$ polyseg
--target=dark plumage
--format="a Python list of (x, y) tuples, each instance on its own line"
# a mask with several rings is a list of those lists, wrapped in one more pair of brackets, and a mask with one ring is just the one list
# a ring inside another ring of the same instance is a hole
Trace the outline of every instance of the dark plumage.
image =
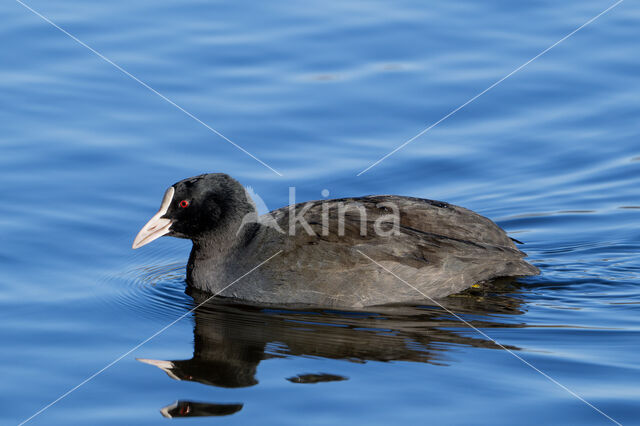
[[(187, 281), (190, 286), (222, 296), (260, 303), (357, 307), (438, 298), (461, 291), (476, 283), (499, 277), (537, 275), (539, 270), (522, 259), (526, 255), (517, 249), (506, 233), (490, 220), (469, 210), (443, 202), (391, 195), (372, 196), (309, 202), (281, 208), (258, 219), (254, 204), (241, 184), (226, 174), (207, 174), (180, 181), (167, 190), (160, 210), (138, 234), (132, 247), (137, 248), (163, 235), (192, 239), (193, 245), (187, 268)], [(229, 284), (276, 253), (275, 257), (227, 288)], [(302, 214), (307, 223), (296, 221), (291, 225), (290, 217)]]

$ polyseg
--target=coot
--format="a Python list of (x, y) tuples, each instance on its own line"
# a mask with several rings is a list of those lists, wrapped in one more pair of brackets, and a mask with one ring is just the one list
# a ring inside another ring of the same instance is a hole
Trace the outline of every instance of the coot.
[(258, 217), (254, 202), (241, 184), (227, 174), (213, 173), (185, 179), (173, 185), (166, 191), (159, 210), (135, 237), (133, 248), (138, 248), (164, 235), (190, 239), (193, 244), (187, 267), (187, 283), (194, 288), (224, 297), (263, 304), (287, 305), (298, 304), (334, 307), (358, 307), (441, 298), (463, 290), (477, 283), (500, 277), (536, 275), (540, 270), (523, 260), (525, 254), (517, 249), (512, 239), (492, 221), (467, 209), (443, 202), (395, 195), (383, 195), (314, 201), (287, 206)]

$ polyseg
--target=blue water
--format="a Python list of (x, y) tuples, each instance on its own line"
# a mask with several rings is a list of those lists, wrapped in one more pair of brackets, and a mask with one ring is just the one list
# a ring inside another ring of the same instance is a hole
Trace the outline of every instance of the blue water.
[[(446, 200), (489, 216), (519, 240), (542, 276), (480, 288), (448, 299), (445, 305), (512, 352), (502, 348), (439, 307), (425, 306), (350, 312), (260, 310), (216, 303), (191, 313), (32, 419), (29, 424), (156, 424), (163, 421), (160, 410), (181, 400), (173, 414), (192, 416), (185, 424), (451, 424), (611, 424), (611, 420), (570, 393), (567, 388), (621, 424), (640, 424), (640, 196), (640, 55), (640, 5), (625, 1), (361, 176), (362, 170), (613, 4), (604, 0), (532, 1), (314, 1), (262, 2), (29, 0), (31, 7), (281, 173), (276, 174), (13, 0), (0, 4), (0, 184), (0, 320), (1, 424), (18, 424), (190, 310), (198, 299), (183, 290), (189, 242), (165, 238), (134, 252), (129, 247), (137, 231), (156, 210), (165, 188), (179, 179), (205, 172), (227, 172), (255, 191), (271, 209), (288, 204), (288, 186), (296, 186), (298, 201), (317, 199), (325, 188), (333, 197), (391, 193)], [(185, 360), (174, 377), (135, 359)]]

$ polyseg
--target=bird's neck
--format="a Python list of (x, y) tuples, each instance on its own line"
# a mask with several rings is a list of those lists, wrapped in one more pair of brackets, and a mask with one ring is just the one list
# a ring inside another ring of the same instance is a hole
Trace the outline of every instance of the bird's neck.
[(192, 240), (193, 244), (187, 267), (187, 279), (190, 285), (205, 291), (212, 293), (219, 291), (235, 279), (238, 267), (243, 264), (242, 259), (246, 254), (247, 246), (255, 235), (260, 226), (257, 221), (257, 213), (253, 211), (246, 214), (210, 232)]

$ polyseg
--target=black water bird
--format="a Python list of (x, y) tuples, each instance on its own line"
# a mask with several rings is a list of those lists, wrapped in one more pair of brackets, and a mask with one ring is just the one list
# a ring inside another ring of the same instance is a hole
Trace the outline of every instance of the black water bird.
[(225, 297), (261, 304), (357, 307), (435, 299), (459, 292), (475, 284), (501, 277), (536, 275), (540, 270), (523, 260), (525, 256), (503, 230), (489, 219), (464, 208), (443, 202), (403, 196), (385, 195), (314, 201), (281, 208), (259, 218), (253, 200), (241, 184), (226, 174), (216, 173), (188, 178), (174, 184), (166, 191), (159, 210), (142, 229), (134, 240), (133, 249), (138, 248), (164, 235), (193, 240), (193, 245), (187, 267), (187, 283), (194, 288)]

